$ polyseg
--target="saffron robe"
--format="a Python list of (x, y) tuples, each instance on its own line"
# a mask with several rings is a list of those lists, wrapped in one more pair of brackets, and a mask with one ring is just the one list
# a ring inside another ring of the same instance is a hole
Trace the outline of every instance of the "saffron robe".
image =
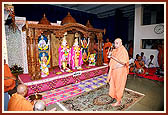
[(108, 75), (108, 79), (110, 79), (110, 83), (109, 81), (110, 86), (109, 90), (109, 94), (113, 99), (114, 97), (117, 101), (121, 101), (122, 95), (123, 97), (123, 93), (125, 86), (126, 82), (128, 73), (129, 73), (129, 58), (128, 53), (124, 46), (122, 44), (122, 46), (116, 49), (113, 49), (112, 54), (115, 58), (117, 58), (120, 62), (125, 63), (127, 64), (121, 67), (117, 68), (116, 69), (116, 64), (118, 64), (118, 62), (111, 58), (110, 61), (109, 65), (110, 67), (109, 73)]
[[(109, 55), (107, 55), (108, 49), (109, 48), (113, 45), (112, 44), (111, 42), (108, 42), (104, 44), (103, 51), (103, 55), (104, 63), (109, 63), (109, 60), (107, 56)], [(107, 48), (107, 49), (106, 50), (106, 48)]]
[[(10, 79), (5, 79), (4, 82), (4, 92), (6, 92), (13, 89), (15, 86), (15, 81), (16, 80), (12, 79), (12, 77), (14, 77), (11, 72), (9, 67), (8, 64), (4, 64), (4, 78), (7, 77)], [(11, 77), (11, 80), (10, 78)]]
[(135, 63), (136, 68), (139, 69), (144, 67), (145, 66), (143, 61), (140, 61), (140, 62), (136, 60)]
[(21, 95), (20, 95), (16, 93), (14, 94), (13, 94), (9, 101), (8, 106), (8, 111), (33, 111), (33, 105)]
[(129, 57), (133, 57), (133, 49), (134, 48), (130, 47), (128, 52), (129, 56)]

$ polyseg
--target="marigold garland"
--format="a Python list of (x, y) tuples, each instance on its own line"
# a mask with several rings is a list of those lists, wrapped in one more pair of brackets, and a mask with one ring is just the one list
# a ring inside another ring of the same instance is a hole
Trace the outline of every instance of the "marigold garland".
[(87, 48), (88, 46), (85, 47), (82, 43), (82, 46), (83, 48)]
[[(66, 53), (67, 51), (66, 55), (64, 51), (64, 55), (67, 56), (69, 56), (67, 55), (69, 54), (67, 50)], [(63, 45), (61, 45), (61, 49), (63, 49)], [(69, 46), (66, 47), (69, 48)]]
[(90, 52), (88, 52), (88, 55), (86, 60), (84, 59), (83, 59), (83, 55), (82, 57), (83, 61), (85, 62), (88, 61), (90, 54)]

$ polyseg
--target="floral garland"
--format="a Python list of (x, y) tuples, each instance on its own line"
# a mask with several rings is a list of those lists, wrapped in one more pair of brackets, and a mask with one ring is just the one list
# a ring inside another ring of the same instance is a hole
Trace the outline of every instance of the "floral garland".
[[(80, 55), (80, 48), (78, 47), (77, 57), (78, 56)], [(74, 47), (74, 50), (76, 50), (76, 47)]]
[[(68, 56), (68, 53), (70, 52), (65, 51), (67, 52), (66, 54), (64, 50), (64, 55), (67, 56)], [(61, 45), (61, 49), (63, 49), (63, 45)], [(69, 48), (69, 46), (66, 47)]]
[(90, 52), (88, 52), (88, 57), (87, 55), (86, 61), (83, 57), (82, 55), (82, 58), (84, 62), (88, 61), (88, 60), (90, 56)]
[(47, 45), (43, 48), (39, 46), (40, 50), (44, 50), (48, 49), (48, 45)]
[[(61, 48), (63, 48), (63, 45), (61, 45)], [(69, 48), (69, 46), (66, 47)]]
[(82, 43), (82, 46), (83, 48), (87, 48), (88, 46), (85, 47)]

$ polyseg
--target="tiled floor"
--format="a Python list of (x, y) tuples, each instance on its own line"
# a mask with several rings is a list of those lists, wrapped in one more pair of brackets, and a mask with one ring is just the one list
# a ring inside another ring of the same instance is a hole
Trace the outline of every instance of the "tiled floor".
[[(135, 77), (131, 75), (129, 75), (127, 81), (126, 88), (128, 88), (141, 93), (145, 94), (145, 97), (129, 109), (129, 111), (164, 111), (164, 83), (162, 82), (155, 81), (143, 78), (137, 77), (137, 76)], [(58, 111), (61, 111), (61, 109), (57, 104), (53, 104), (49, 106), (48, 105), (47, 110), (53, 109), (52, 108), (56, 107)], [(16, 89), (15, 89), (11, 92), (16, 92)]]
[[(136, 76), (137, 77), (133, 77), (132, 75), (130, 76), (128, 76), (126, 87), (127, 88), (131, 89), (135, 91), (137, 91), (141, 93), (145, 94), (145, 97), (129, 109), (129, 111), (163, 111), (164, 109), (164, 84), (161, 82), (159, 82), (143, 78), (140, 78)], [(48, 105), (47, 110), (49, 110), (56, 106), (57, 110), (60, 111), (62, 110), (56, 105), (58, 104), (54, 104), (49, 106)]]
[(142, 93), (145, 94), (145, 97), (140, 101), (133, 106), (129, 111), (164, 111), (164, 83), (162, 82), (155, 81), (143, 78), (136, 77), (130, 76), (128, 76), (128, 78), (126, 86), (128, 88)]

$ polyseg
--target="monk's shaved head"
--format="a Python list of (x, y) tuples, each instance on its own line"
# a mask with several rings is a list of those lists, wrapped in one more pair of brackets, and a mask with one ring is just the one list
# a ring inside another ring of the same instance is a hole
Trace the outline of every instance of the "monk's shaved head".
[(120, 38), (116, 38), (114, 42), (115, 44), (115, 48), (120, 48), (118, 47), (122, 46), (122, 40)]
[(34, 106), (34, 111), (44, 111), (46, 108), (45, 103), (41, 100), (37, 100), (37, 101)]
[(116, 38), (115, 41), (123, 42), (122, 41), (122, 39), (120, 38)]
[(23, 84), (19, 84), (21, 85), (18, 85), (17, 89), (17, 93), (21, 95), (25, 96), (27, 92), (27, 86)]

